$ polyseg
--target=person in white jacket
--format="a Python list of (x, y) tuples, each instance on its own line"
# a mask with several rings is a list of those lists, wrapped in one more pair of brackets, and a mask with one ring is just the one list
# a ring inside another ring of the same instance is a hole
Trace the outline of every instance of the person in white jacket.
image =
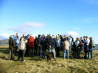
[(26, 46), (27, 40), (26, 40), (24, 35), (23, 35), (20, 40), (19, 45), (19, 51), (18, 56), (18, 60), (24, 61), (24, 57), (26, 49)]

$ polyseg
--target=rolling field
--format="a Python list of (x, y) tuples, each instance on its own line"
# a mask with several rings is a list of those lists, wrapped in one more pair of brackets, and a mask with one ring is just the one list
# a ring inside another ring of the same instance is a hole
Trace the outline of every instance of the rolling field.
[(94, 55), (93, 59), (86, 60), (84, 59), (69, 59), (57, 58), (56, 61), (47, 62), (46, 59), (39, 59), (39, 57), (25, 57), (26, 62), (25, 60), (25, 62), (16, 61), (12, 61), (8, 60), (9, 56), (8, 52), (6, 48), (2, 48), (4, 49), (0, 49), (0, 73), (98, 73), (98, 50), (94, 50)]

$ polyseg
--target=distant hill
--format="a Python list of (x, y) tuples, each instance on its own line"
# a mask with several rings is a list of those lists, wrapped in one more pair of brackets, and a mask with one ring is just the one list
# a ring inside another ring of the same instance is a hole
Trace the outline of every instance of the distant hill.
[(0, 35), (0, 40), (4, 40), (8, 39), (8, 38)]
[(98, 51), (98, 44), (95, 45), (97, 46), (93, 49), (97, 49)]
[(0, 40), (0, 46), (4, 45), (8, 45), (8, 39), (4, 40)]

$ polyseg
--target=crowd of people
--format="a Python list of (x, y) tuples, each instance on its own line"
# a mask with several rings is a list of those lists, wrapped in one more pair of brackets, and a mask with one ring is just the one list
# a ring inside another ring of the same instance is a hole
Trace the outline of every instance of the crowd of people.
[(63, 56), (64, 59), (75, 58), (79, 59), (81, 58), (88, 59), (92, 59), (93, 57), (93, 49), (95, 46), (93, 40), (93, 38), (91, 37), (86, 36), (80, 37), (79, 37), (75, 39), (71, 36), (61, 35), (57, 34), (59, 35), (50, 35), (50, 34), (46, 36), (44, 35), (39, 35), (35, 37), (31, 35), (27, 34), (29, 35), (25, 35), (23, 34), (19, 39), (19, 36), (17, 32), (15, 35), (11, 35), (9, 38), (9, 43), (10, 59), (13, 60), (14, 60), (16, 56), (18, 57), (17, 60), (25, 61), (24, 60), (24, 56), (28, 56), (31, 57), (36, 56), (40, 56), (42, 58), (53, 57), (51, 58), (56, 59), (56, 57), (60, 57), (61, 53), (62, 54), (61, 52), (63, 52)]

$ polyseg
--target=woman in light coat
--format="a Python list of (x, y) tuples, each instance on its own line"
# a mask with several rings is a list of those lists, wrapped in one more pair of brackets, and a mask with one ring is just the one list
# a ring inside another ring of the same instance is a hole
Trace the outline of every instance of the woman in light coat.
[(25, 35), (23, 35), (20, 40), (19, 45), (19, 51), (18, 56), (18, 60), (24, 61), (24, 57), (26, 49), (26, 45), (27, 41), (24, 36)]

